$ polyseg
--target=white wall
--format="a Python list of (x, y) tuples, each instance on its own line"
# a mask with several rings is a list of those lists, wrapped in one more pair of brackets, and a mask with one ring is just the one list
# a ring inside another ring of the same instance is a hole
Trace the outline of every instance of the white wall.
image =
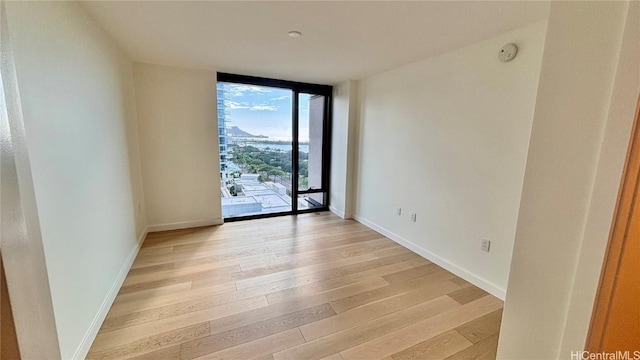
[(603, 260), (611, 225), (631, 130), (635, 114), (634, 112), (640, 91), (640, 2), (632, 1), (629, 5), (613, 91), (608, 113), (608, 119), (605, 129), (588, 216), (575, 275), (560, 354), (562, 358), (571, 351), (583, 348), (587, 334), (601, 270)]
[(355, 142), (358, 122), (357, 115), (358, 97), (357, 99), (358, 81), (349, 80), (334, 86), (333, 92), (331, 145), (330, 196), (330, 209), (344, 219), (349, 219), (353, 217), (354, 195), (356, 145)]
[(144, 228), (143, 214), (137, 215), (137, 204), (142, 202), (135, 148), (135, 136), (127, 136), (135, 127), (135, 111), (131, 61), (118, 49), (101, 29), (73, 2), (6, 2), (6, 8), (15, 61), (34, 186), (61, 355), (65, 359), (84, 356), (138, 248), (138, 237)]
[(349, 109), (349, 104), (351, 81), (346, 81), (334, 86), (333, 93), (331, 139), (331, 158), (329, 204), (331, 211), (345, 219), (346, 182), (347, 162), (348, 153), (347, 151), (348, 143)]
[(220, 182), (216, 90), (216, 75), (214, 71), (188, 69), (135, 62), (134, 69), (144, 190), (148, 224), (150, 230), (161, 230), (217, 224), (222, 223), (220, 192)]
[[(507, 282), (522, 184), (546, 24), (541, 22), (435, 57), (362, 80), (360, 86), (360, 125), (357, 185), (356, 219), (390, 236), (430, 259), (497, 295), (503, 298)], [(497, 60), (498, 50), (509, 41), (518, 44), (520, 52), (512, 62), (502, 63)], [(481, 239), (491, 239), (491, 253), (485, 253), (480, 250)], [(410, 215), (417, 212), (417, 222), (412, 224)], [(402, 207), (402, 216), (395, 216), (398, 207)]]
[(0, 248), (4, 256), (0, 271), (5, 271), (8, 282), (7, 294), (12, 304), (12, 315), (15, 320), (17, 340), (19, 344), (21, 357), (25, 359), (60, 359), (60, 352), (54, 313), (36, 204), (28, 150), (25, 137), (24, 124), (21, 106), (4, 2), (0, 2), (0, 58), (1, 62), (0, 111)]
[[(508, 359), (571, 358), (570, 351), (583, 350), (616, 198), (640, 84), (640, 45), (638, 3), (634, 2), (629, 13), (625, 2), (556, 2), (551, 8), (519, 218), (498, 353), (499, 358)], [(627, 24), (623, 39), (625, 20)]]

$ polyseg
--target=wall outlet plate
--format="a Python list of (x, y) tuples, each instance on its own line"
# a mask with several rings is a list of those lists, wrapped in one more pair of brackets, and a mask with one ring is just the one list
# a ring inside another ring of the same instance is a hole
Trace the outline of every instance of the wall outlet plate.
[(487, 252), (491, 251), (490, 250), (490, 247), (491, 241), (489, 240), (483, 239), (481, 245), (481, 250)]

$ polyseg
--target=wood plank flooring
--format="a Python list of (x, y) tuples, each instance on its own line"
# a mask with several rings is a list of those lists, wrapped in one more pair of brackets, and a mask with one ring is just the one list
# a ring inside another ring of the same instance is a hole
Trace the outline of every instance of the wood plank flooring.
[(501, 301), (357, 222), (343, 220), (326, 212), (230, 223), (220, 226), (149, 234), (89, 352), (88, 359), (269, 359), (273, 360), (424, 359), (495, 359), (503, 303)]

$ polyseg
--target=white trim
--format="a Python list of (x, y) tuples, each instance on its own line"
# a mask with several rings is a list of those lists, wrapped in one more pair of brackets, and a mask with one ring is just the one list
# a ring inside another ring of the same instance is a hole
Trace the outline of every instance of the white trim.
[(398, 235), (376, 224), (369, 220), (355, 214), (354, 219), (364, 225), (396, 242), (450, 272), (477, 286), (502, 300), (505, 300), (506, 290), (500, 287), (485, 279), (476, 275), (465, 269), (445, 259)]
[(121, 269), (107, 295), (100, 307), (89, 328), (85, 334), (80, 344), (76, 350), (72, 358), (75, 359), (85, 359), (95, 338), (107, 315), (131, 267), (148, 233), (148, 228), (145, 228), (138, 238), (138, 243), (131, 251), (124, 263)]
[(329, 210), (336, 215), (343, 219), (345, 219), (345, 213), (342, 211), (332, 206), (329, 206)]
[(223, 218), (218, 218), (216, 219), (203, 220), (193, 221), (180, 222), (174, 223), (162, 224), (152, 225), (148, 226), (148, 232), (153, 232), (183, 229), (198, 227), (220, 225), (224, 223)]

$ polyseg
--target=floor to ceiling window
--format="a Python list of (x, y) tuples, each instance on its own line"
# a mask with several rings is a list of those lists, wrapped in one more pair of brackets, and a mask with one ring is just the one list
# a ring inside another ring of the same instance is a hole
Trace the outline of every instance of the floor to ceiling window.
[(233, 220), (323, 210), (328, 208), (328, 186), (330, 117), (329, 106), (331, 99), (332, 88), (328, 86), (252, 77), (222, 73), (218, 73), (218, 117), (220, 153), (220, 170), (223, 218)]

